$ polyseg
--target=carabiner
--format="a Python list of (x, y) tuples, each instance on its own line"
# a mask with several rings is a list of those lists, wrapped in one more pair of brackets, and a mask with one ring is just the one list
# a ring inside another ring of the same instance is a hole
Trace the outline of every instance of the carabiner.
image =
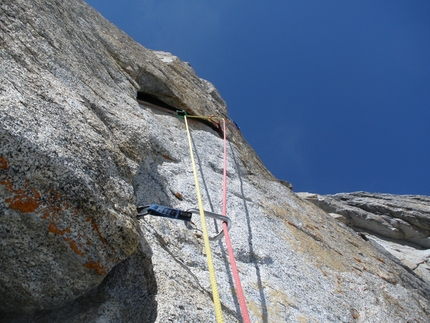
[[(137, 206), (137, 211), (138, 213), (137, 217), (138, 219), (148, 214), (156, 216), (159, 216), (174, 219), (183, 220), (188, 224), (191, 220), (192, 214), (200, 214), (199, 210), (194, 208), (183, 211), (178, 209), (162, 206), (155, 204), (150, 205), (142, 206)], [(205, 216), (227, 223), (228, 230), (230, 230), (232, 223), (229, 217), (219, 214), (207, 211), (204, 210)], [(208, 238), (212, 241), (216, 241), (220, 239), (224, 236), (224, 230), (221, 230), (216, 236)]]
[[(219, 214), (207, 211), (204, 211), (205, 215), (205, 216), (219, 220), (227, 223), (228, 230), (230, 230), (232, 225), (232, 223), (229, 217)], [(221, 230), (217, 235), (211, 238), (212, 237), (208, 238), (212, 241), (216, 241), (220, 239), (224, 236), (224, 230)], [(187, 212), (190, 212), (194, 214), (200, 214), (199, 210), (194, 208), (192, 209), (188, 209)]]
[(151, 205), (147, 205), (145, 206), (137, 206), (136, 208), (138, 213), (137, 218), (143, 217), (144, 216), (148, 214), (148, 210), (150, 206)]

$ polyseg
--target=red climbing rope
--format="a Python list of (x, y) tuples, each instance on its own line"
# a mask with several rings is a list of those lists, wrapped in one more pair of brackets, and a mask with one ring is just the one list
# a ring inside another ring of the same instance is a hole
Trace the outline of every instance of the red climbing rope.
[[(232, 246), (229, 234), (227, 222), (224, 221), (222, 225), (229, 257), (238, 298), (243, 320), (244, 323), (250, 323), (250, 320), (246, 303), (238, 271)], [(177, 115), (183, 117), (186, 121), (186, 117), (191, 118), (205, 119), (214, 123), (220, 128), (220, 120), (224, 121), (223, 122), (223, 128), (224, 150), (224, 160), (223, 183), (223, 198), (222, 215), (226, 217), (227, 207), (227, 149), (226, 126), (226, 119), (213, 116), (206, 117), (204, 116), (190, 116), (184, 111), (177, 111)], [(239, 131), (239, 129), (235, 123), (233, 124)], [(191, 141), (190, 146), (191, 148)]]
[[(223, 229), (224, 233), (231, 266), (236, 287), (237, 291), (238, 298), (243, 320), (244, 323), (249, 323), (250, 320), (246, 303), (238, 271), (236, 264), (235, 257), (230, 239), (228, 230), (226, 222), (223, 222)], [(226, 216), (227, 206), (226, 208), (227, 202), (227, 150), (226, 127), (226, 122), (224, 118), (223, 120), (224, 147), (224, 161), (223, 184), (223, 198), (222, 215)]]

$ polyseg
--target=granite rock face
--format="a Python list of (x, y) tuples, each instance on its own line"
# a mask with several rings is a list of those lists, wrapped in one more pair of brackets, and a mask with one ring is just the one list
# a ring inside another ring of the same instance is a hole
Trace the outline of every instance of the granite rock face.
[(316, 194), (299, 193), (299, 195), (322, 209), (338, 220), (360, 232), (381, 245), (388, 251), (399, 259), (417, 274), (430, 281), (430, 197), (424, 196), (400, 195), (360, 192), (321, 196)]
[[(0, 5), (0, 236), (1, 240), (0, 315), (4, 322), (215, 322), (200, 220), (194, 216), (191, 225), (178, 221), (148, 216), (136, 220), (136, 206), (153, 203), (184, 209), (196, 207), (197, 203), (184, 124), (172, 110), (179, 109), (195, 115), (228, 117), (225, 103), (212, 84), (199, 78), (188, 64), (168, 53), (151, 51), (139, 45), (81, 1), (5, 0)], [(389, 322), (428, 321), (430, 316), (430, 286), (387, 253), (338, 222), (325, 212), (295, 195), (287, 185), (273, 177), (235, 127), (228, 121), (228, 142), (228, 215), (234, 223), (230, 233), (252, 322), (366, 322)], [(223, 144), (217, 124), (189, 119), (205, 210), (219, 213), (221, 209)], [(224, 243), (215, 241), (211, 244), (225, 322), (240, 322), (241, 318)], [(221, 227), (208, 219), (209, 234), (215, 235)]]

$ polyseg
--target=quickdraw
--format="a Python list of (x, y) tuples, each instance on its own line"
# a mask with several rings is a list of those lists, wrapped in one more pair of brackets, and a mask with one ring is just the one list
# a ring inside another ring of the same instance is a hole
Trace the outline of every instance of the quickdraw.
[[(186, 128), (195, 183), (196, 193), (199, 206), (199, 209), (190, 209), (186, 211), (155, 205), (138, 207), (138, 218), (147, 214), (182, 220), (189, 224), (191, 221), (192, 214), (200, 214), (203, 235), (210, 279), (212, 290), (212, 295), (217, 323), (224, 323), (220, 299), (216, 279), (215, 270), (210, 249), (209, 240), (217, 240), (224, 236), (225, 238), (234, 280), (236, 285), (236, 290), (239, 303), (242, 314), (243, 323), (250, 323), (250, 320), (245, 298), (243, 291), (229, 234), (229, 230), (231, 226), (231, 221), (226, 215), (227, 187), (227, 160), (227, 150), (226, 121), (234, 127), (240, 132), (239, 126), (232, 119), (213, 116), (200, 116), (190, 115), (184, 110), (176, 110), (176, 117), (184, 119)], [(187, 118), (194, 118), (199, 119), (208, 124), (214, 129), (216, 124), (219, 134), (222, 135), (224, 143), (224, 161), (223, 184), (223, 206), (222, 215), (203, 210), (203, 205), (199, 187), (190, 131), (188, 125)], [(222, 230), (217, 236), (210, 238), (207, 231), (205, 216), (213, 218), (222, 221)]]
[(190, 212), (164, 206), (162, 206), (155, 204), (150, 204), (152, 205), (142, 206), (138, 206), (137, 208), (138, 214), (137, 218), (140, 218), (148, 214), (156, 216), (158, 216), (175, 219), (186, 221), (190, 221), (192, 216), (192, 213)]
[[(178, 117), (184, 119), (186, 127), (190, 150), (190, 154), (192, 161), (196, 185), (196, 190), (199, 201), (199, 207), (203, 223), (205, 211), (202, 211), (201, 199), (198, 187), (198, 182), (196, 176), (196, 172), (193, 157), (192, 145), (190, 136), (190, 132), (188, 127), (187, 118), (196, 118), (206, 120), (216, 124), (223, 136), (224, 146), (224, 161), (223, 184), (223, 208), (222, 215), (226, 216), (227, 186), (227, 164), (226, 160), (227, 154), (226, 122), (228, 122), (234, 126), (239, 132), (240, 130), (237, 124), (233, 121), (229, 119), (212, 116), (189, 116), (185, 110), (181, 111), (176, 111)], [(226, 244), (230, 260), (238, 298), (243, 320), (244, 323), (250, 323), (250, 320), (246, 303), (245, 297), (243, 292), (234, 254), (227, 227), (226, 222), (223, 222), (223, 232), (225, 231)], [(208, 265), (211, 279), (212, 291), (217, 322), (219, 323), (223, 322), (222, 314), (214, 270), (209, 246), (207, 246), (205, 241), (208, 256)], [(224, 126), (221, 129), (221, 120)]]
[[(137, 218), (141, 218), (148, 214), (150, 215), (163, 217), (185, 221), (190, 222), (193, 214), (199, 214), (199, 210), (194, 208), (186, 210), (186, 211), (174, 208), (159, 205), (155, 204), (144, 206), (138, 206), (137, 209), (138, 213)], [(231, 219), (223, 215), (207, 211), (204, 210), (205, 216), (227, 223), (227, 230), (230, 230), (232, 225)], [(215, 236), (210, 238), (211, 241), (216, 241), (224, 237), (224, 228)]]

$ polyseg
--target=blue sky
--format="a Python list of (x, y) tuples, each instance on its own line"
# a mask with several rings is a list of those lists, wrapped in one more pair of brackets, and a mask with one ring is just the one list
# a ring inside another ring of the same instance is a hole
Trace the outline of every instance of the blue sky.
[(270, 171), (277, 177), (292, 182), (295, 190), (326, 194), (363, 190), (371, 192), (430, 195), (430, 0), (361, 0), (357, 1), (325, 0), (212, 1), (196, 0), (125, 0), (119, 1), (91, 0), (87, 2), (146, 48), (170, 52), (191, 64), (199, 76), (213, 83), (227, 102), (230, 117), (238, 123), (247, 141), (251, 144)]

